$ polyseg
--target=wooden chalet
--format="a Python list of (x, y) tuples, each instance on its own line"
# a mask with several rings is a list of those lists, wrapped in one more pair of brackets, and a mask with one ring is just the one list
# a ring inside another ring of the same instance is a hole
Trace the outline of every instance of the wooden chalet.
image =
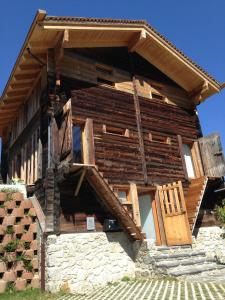
[(38, 11), (26, 38), (1, 98), (0, 111), (0, 133), (3, 141), (2, 156), (2, 175), (5, 182), (17, 177), (26, 182), (28, 193), (35, 193), (46, 217), (46, 231), (55, 233), (101, 231), (125, 231), (132, 240), (154, 239), (157, 245), (174, 245), (191, 244), (191, 232), (194, 228), (205, 189), (211, 184), (221, 180), (225, 173), (225, 164), (218, 134), (203, 138), (196, 107), (213, 94), (220, 92), (221, 85), (144, 21), (48, 16), (45, 11)]

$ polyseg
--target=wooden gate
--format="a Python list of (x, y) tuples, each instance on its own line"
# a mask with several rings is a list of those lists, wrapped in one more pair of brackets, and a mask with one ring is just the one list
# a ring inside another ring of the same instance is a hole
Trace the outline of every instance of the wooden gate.
[(157, 188), (159, 197), (164, 227), (166, 242), (168, 246), (180, 245), (191, 244), (192, 242), (190, 228), (186, 208), (183, 191), (182, 184), (180, 180), (179, 182), (175, 182), (171, 184), (160, 186)]
[(200, 138), (199, 141), (199, 145), (200, 147), (203, 164), (205, 175), (209, 177), (219, 178), (220, 177), (225, 176), (225, 161), (224, 157), (221, 143), (219, 134), (212, 134), (205, 137)]

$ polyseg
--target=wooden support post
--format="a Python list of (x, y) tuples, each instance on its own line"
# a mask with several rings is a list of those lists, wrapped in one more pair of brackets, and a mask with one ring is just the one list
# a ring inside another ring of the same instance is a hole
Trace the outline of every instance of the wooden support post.
[(155, 200), (157, 215), (159, 228), (160, 232), (161, 242), (162, 245), (166, 245), (166, 239), (164, 227), (162, 214), (161, 209), (160, 201), (158, 193), (158, 192), (157, 190), (155, 196)]
[(156, 245), (158, 246), (162, 245), (160, 230), (158, 216), (157, 214), (156, 201), (154, 198), (152, 201), (152, 208), (154, 223), (155, 230), (156, 236)]
[(87, 171), (87, 169), (83, 169), (83, 170), (80, 177), (77, 185), (76, 188), (74, 195), (77, 196), (78, 195), (83, 181)]
[(131, 183), (130, 185), (130, 189), (129, 193), (132, 205), (133, 210), (133, 214), (134, 220), (137, 226), (141, 226), (141, 222), (140, 215), (139, 207), (138, 196), (137, 187), (135, 183)]
[(145, 154), (144, 146), (144, 142), (142, 128), (141, 120), (140, 105), (138, 96), (138, 92), (136, 83), (136, 79), (134, 73), (134, 68), (132, 60), (132, 54), (130, 54), (130, 62), (132, 75), (132, 79), (134, 92), (133, 99), (134, 97), (134, 104), (135, 108), (136, 120), (138, 135), (139, 145), (140, 155), (141, 153), (142, 168), (144, 180), (145, 185), (146, 184), (148, 183), (147, 168)]
[(94, 143), (93, 124), (93, 120), (88, 118), (87, 117), (82, 135), (83, 151), (83, 160), (84, 164), (88, 164), (95, 165), (95, 150)]
[(177, 135), (178, 141), (179, 151), (182, 162), (183, 170), (184, 172), (184, 176), (186, 180), (189, 180), (186, 166), (184, 155), (183, 146), (182, 137), (179, 135)]

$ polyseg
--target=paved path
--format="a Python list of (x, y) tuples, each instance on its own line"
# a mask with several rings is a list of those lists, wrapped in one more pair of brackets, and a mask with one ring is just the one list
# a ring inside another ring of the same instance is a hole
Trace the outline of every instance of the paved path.
[(56, 300), (145, 300), (191, 300), (225, 300), (225, 284), (207, 283), (189, 282), (181, 281), (177, 281), (158, 279), (159, 280), (153, 279), (155, 280), (137, 281), (121, 282), (114, 284), (109, 285), (101, 289), (97, 290), (90, 295), (69, 295), (61, 296)]

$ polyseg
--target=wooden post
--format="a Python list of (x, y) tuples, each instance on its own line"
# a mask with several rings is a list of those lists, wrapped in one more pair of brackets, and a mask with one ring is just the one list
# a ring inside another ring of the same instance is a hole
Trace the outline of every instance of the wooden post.
[(141, 222), (140, 215), (139, 207), (138, 196), (137, 187), (135, 183), (131, 183), (130, 186), (130, 197), (133, 209), (133, 212), (134, 220), (137, 226), (141, 226)]
[(158, 221), (159, 227), (160, 232), (161, 242), (162, 245), (166, 245), (166, 239), (164, 227), (162, 214), (161, 209), (160, 201), (158, 193), (158, 191), (156, 191), (155, 198), (156, 208)]
[(83, 151), (83, 160), (84, 164), (90, 164), (95, 165), (95, 154), (94, 143), (93, 124), (93, 120), (88, 118), (87, 117), (82, 135)]
[(178, 140), (179, 152), (181, 157), (182, 163), (184, 174), (185, 179), (188, 180), (189, 180), (187, 170), (185, 161), (184, 157), (183, 146), (182, 137), (179, 135), (177, 135)]
[(143, 137), (141, 120), (140, 105), (138, 96), (138, 92), (137, 88), (135, 75), (133, 62), (132, 59), (132, 54), (129, 54), (130, 62), (132, 77), (133, 86), (134, 92), (133, 99), (134, 97), (134, 104), (135, 108), (136, 120), (138, 135), (139, 145), (140, 155), (141, 153), (142, 168), (144, 179), (144, 183), (147, 184), (148, 182), (147, 172), (147, 168), (145, 154), (144, 145), (144, 141)]

